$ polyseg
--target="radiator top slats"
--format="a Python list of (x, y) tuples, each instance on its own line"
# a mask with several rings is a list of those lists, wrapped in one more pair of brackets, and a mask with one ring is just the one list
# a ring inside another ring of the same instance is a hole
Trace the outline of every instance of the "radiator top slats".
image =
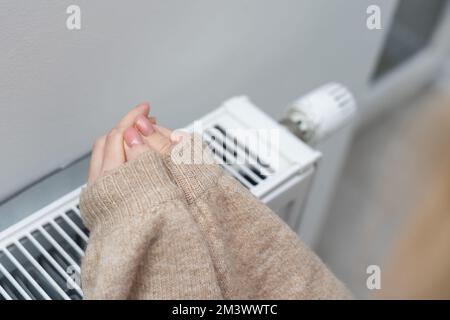
[(79, 280), (81, 260), (89, 239), (89, 232), (82, 222), (78, 204), (78, 197), (81, 190), (77, 189), (73, 192), (27, 218), (4, 232), (0, 234), (0, 300), (48, 300), (52, 299), (59, 300), (82, 299), (83, 295)]
[(255, 187), (263, 181), (269, 176), (275, 172), (268, 163), (264, 161), (251, 150), (229, 132), (226, 128), (219, 124), (215, 124), (204, 131), (203, 136), (215, 157), (221, 164), (223, 168), (231, 174), (242, 184), (249, 189)]

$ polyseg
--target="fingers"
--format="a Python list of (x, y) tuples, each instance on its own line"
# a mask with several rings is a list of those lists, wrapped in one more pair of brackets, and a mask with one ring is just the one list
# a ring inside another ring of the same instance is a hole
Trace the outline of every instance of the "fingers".
[(123, 147), (123, 134), (117, 129), (113, 129), (106, 135), (96, 140), (93, 147), (89, 169), (88, 180), (88, 184), (95, 182), (104, 172), (115, 169), (125, 162), (125, 157)]
[(172, 134), (172, 130), (159, 126), (155, 124), (153, 125), (154, 129), (167, 138), (171, 139), (170, 138)]
[(155, 130), (155, 126), (151, 123), (147, 117), (141, 115), (136, 118), (135, 126), (142, 136), (143, 139), (148, 146), (155, 151), (162, 154), (166, 154), (170, 152), (172, 146), (172, 142), (170, 138), (161, 133), (159, 130)]
[(134, 124), (135, 120), (138, 116), (147, 116), (149, 112), (150, 108), (149, 104), (146, 102), (138, 105), (127, 113), (119, 122), (113, 130), (107, 135), (104, 151), (102, 170), (103, 172), (115, 169), (126, 161), (126, 157), (123, 140), (125, 131)]
[(192, 135), (188, 133), (180, 130), (173, 131), (164, 127), (159, 126), (155, 124), (154, 126), (155, 130), (159, 132), (166, 137), (170, 139), (172, 143), (178, 143), (182, 141), (183, 139), (188, 138)]
[[(138, 105), (127, 113), (119, 122), (114, 129), (111, 130), (107, 135), (97, 139), (93, 147), (89, 169), (88, 178), (88, 184), (92, 183), (100, 177), (104, 172), (116, 169), (126, 161), (124, 141), (124, 133), (126, 129), (134, 125), (135, 119), (139, 116), (147, 116), (149, 112), (150, 108), (149, 104), (145, 102)], [(152, 123), (156, 121), (154, 118), (151, 118)]]
[(135, 121), (138, 116), (147, 116), (149, 112), (150, 108), (149, 104), (146, 102), (140, 104), (128, 112), (119, 122), (116, 127), (117, 129), (123, 133), (127, 128), (133, 126), (133, 125)]
[(173, 143), (178, 143), (185, 139), (189, 139), (192, 135), (189, 133), (184, 131), (178, 130), (172, 132), (170, 137)]
[(123, 134), (117, 129), (115, 128), (107, 135), (105, 143), (102, 168), (102, 173), (107, 172), (105, 171), (113, 170), (117, 168), (125, 162), (125, 156), (123, 148)]
[(148, 117), (148, 118), (151, 124), (152, 123), (154, 125), (156, 125), (156, 118), (154, 117)]
[(144, 137), (148, 137), (155, 132), (155, 125), (151, 123), (149, 119), (146, 117), (141, 115), (136, 118), (135, 125), (136, 127), (139, 131)]
[(135, 159), (143, 153), (150, 149), (150, 147), (144, 143), (143, 139), (141, 135), (136, 128), (130, 127), (125, 130), (124, 135), (124, 144), (126, 159), (126, 161), (131, 161)]
[(92, 183), (93, 182), (98, 178), (101, 173), (102, 169), (104, 149), (106, 140), (106, 136), (102, 136), (96, 140), (93, 146), (89, 168), (88, 179), (88, 184)]
[(90, 165), (88, 177), (88, 183), (92, 183), (102, 175), (106, 171), (114, 170), (127, 161), (133, 160), (143, 153), (150, 149), (162, 154), (170, 152), (173, 142), (178, 142), (182, 140), (180, 134), (175, 134), (170, 130), (162, 127), (156, 126), (156, 119), (148, 116), (150, 109), (149, 103), (141, 103), (126, 114), (119, 122), (114, 129), (105, 136), (98, 139), (94, 145)]

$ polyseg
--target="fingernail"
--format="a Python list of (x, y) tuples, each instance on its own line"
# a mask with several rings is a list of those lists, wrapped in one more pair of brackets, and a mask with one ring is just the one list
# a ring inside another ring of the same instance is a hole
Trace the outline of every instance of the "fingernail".
[(180, 135), (176, 133), (173, 133), (170, 138), (172, 139), (170, 140), (174, 143), (178, 143), (182, 141), (183, 137)]
[(173, 143), (179, 143), (184, 139), (189, 137), (190, 135), (188, 133), (181, 131), (173, 131), (170, 138)]
[(124, 133), (124, 139), (127, 144), (130, 148), (136, 145), (141, 145), (144, 143), (142, 138), (139, 132), (134, 128), (128, 128)]
[(155, 125), (157, 122), (155, 117), (148, 117), (149, 120), (151, 124)]
[(154, 132), (154, 129), (152, 124), (148, 118), (145, 116), (141, 115), (139, 116), (138, 116), (135, 122), (137, 128), (144, 136), (148, 136)]

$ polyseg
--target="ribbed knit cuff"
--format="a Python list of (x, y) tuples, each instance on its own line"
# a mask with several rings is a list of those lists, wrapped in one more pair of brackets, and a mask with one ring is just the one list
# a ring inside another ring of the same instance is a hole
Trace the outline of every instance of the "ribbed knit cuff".
[(162, 202), (177, 198), (181, 198), (184, 196), (182, 192), (173, 182), (163, 162), (162, 156), (152, 151), (148, 151), (133, 161), (125, 163), (117, 169), (107, 173), (91, 185), (83, 189), (80, 199), (80, 207), (83, 219), (87, 227), (92, 230), (98, 226), (112, 226), (124, 218), (132, 216), (138, 218), (140, 214), (148, 214), (151, 209)]
[(185, 139), (173, 148), (170, 154), (165, 156), (165, 163), (171, 175), (173, 180), (183, 191), (186, 199), (188, 203), (192, 203), (198, 196), (203, 194), (207, 189), (215, 185), (219, 179), (224, 173), (221, 167), (215, 162), (211, 152), (200, 136), (194, 135), (189, 139)]

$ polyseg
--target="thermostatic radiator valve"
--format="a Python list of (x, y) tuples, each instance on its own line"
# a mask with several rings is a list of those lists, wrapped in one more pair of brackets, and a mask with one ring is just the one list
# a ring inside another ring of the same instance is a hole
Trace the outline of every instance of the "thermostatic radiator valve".
[(336, 131), (348, 124), (356, 112), (356, 103), (354, 98), (348, 89), (341, 85), (336, 83), (330, 83), (319, 88), (294, 102), (288, 109), (285, 118), (279, 122), (286, 127), (299, 138), (310, 145), (315, 145), (320, 141), (325, 139)]

